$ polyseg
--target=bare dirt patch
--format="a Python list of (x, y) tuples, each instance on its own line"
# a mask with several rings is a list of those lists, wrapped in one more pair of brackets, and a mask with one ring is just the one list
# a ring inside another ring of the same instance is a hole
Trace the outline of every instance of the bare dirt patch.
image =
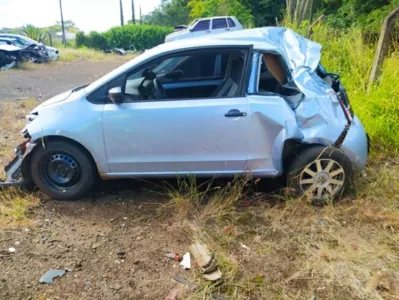
[(3, 72), (0, 72), (0, 100), (9, 100), (28, 97), (43, 101), (64, 91), (90, 83), (116, 68), (133, 57), (128, 56), (122, 57), (115, 56), (105, 61), (79, 60), (68, 62), (54, 62), (47, 64), (35, 64), (26, 69), (19, 70), (15, 69)]

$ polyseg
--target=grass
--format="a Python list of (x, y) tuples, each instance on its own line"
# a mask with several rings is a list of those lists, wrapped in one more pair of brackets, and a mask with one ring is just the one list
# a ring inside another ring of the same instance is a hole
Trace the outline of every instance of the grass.
[[(120, 59), (120, 56), (113, 54), (109, 54), (91, 49), (85, 48), (60, 48), (60, 55), (59, 62), (68, 62), (76, 60), (80, 60), (103, 61), (108, 61), (118, 59)], [(131, 59), (136, 55), (134, 54), (127, 54), (124, 58), (126, 57), (126, 60)]]
[(29, 61), (18, 64), (18, 69), (23, 70), (44, 69), (49, 65), (56, 64), (72, 62), (78, 60), (86, 60), (96, 62), (105, 62), (121, 60), (122, 61), (127, 61), (132, 59), (138, 54), (127, 54), (124, 56), (120, 56), (116, 54), (109, 54), (99, 51), (91, 49), (85, 48), (59, 48), (60, 54), (60, 58), (56, 61), (51, 61), (47, 64), (40, 64), (29, 62)]
[(200, 240), (213, 250), (223, 273), (223, 282), (216, 284), (207, 283), (196, 270), (190, 279), (201, 285), (194, 294), (186, 295), (187, 299), (211, 299), (211, 294), (223, 294), (235, 299), (311, 299), (314, 295), (321, 299), (382, 299), (390, 293), (378, 290), (373, 282), (381, 283), (376, 274), (383, 269), (399, 272), (399, 166), (389, 167), (386, 160), (372, 159), (370, 167), (358, 178), (356, 192), (340, 202), (323, 207), (314, 207), (304, 200), (275, 201), (282, 196), (267, 195), (256, 192), (257, 184), (244, 178), (237, 178), (229, 183), (220, 185), (209, 183), (196, 184), (194, 179), (180, 180), (175, 187), (166, 186), (170, 199), (167, 217), (174, 215), (182, 230), (181, 235), (193, 241)]

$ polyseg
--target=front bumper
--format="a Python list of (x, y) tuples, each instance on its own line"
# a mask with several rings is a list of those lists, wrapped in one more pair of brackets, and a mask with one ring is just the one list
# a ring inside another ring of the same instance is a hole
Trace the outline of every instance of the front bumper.
[(16, 155), (12, 161), (5, 167), (6, 177), (4, 181), (0, 179), (0, 189), (11, 187), (20, 187), (26, 184), (26, 178), (24, 178), (22, 170), (22, 165), (24, 160), (27, 156), (34, 148), (36, 144), (28, 140), (18, 146), (15, 151)]

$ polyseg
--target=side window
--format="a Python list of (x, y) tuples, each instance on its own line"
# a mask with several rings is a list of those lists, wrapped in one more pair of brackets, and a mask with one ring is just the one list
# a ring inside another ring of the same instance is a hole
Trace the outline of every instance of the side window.
[(278, 55), (267, 53), (263, 53), (260, 58), (260, 66), (258, 88), (259, 93), (272, 93), (279, 94), (283, 96), (292, 96), (300, 94), (297, 89), (287, 86), (288, 80), (287, 73), (284, 62), (282, 57)]
[(196, 26), (193, 28), (193, 32), (204, 31), (205, 31), (209, 30), (210, 26), (210, 20), (205, 20), (198, 22)]
[(220, 18), (218, 19), (214, 19), (212, 23), (212, 29), (224, 29), (228, 27), (227, 24), (226, 19), (224, 18)]
[(226, 19), (228, 20), (228, 23), (230, 28), (235, 27), (236, 27), (236, 25), (234, 21), (230, 18)]
[(247, 54), (247, 50), (209, 50), (207, 51), (195, 51), (187, 52), (183, 55), (170, 56), (163, 59), (157, 59), (127, 74), (124, 86), (125, 102), (144, 101), (162, 101), (170, 99), (192, 99), (233, 97), (240, 96), (243, 79), (245, 63)]

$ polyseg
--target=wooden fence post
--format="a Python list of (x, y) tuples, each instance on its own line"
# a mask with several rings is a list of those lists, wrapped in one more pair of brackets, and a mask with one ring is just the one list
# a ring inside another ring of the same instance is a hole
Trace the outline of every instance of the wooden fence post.
[(399, 5), (385, 18), (381, 31), (374, 60), (372, 67), (372, 69), (369, 80), (369, 84), (368, 89), (370, 90), (371, 87), (379, 77), (384, 60), (385, 56), (387, 55), (389, 43), (390, 34), (392, 30), (394, 23), (395, 19), (399, 17)]

